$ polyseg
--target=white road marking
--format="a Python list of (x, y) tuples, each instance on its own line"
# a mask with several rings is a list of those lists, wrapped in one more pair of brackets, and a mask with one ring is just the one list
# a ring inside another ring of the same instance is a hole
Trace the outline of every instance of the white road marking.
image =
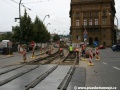
[(120, 68), (116, 67), (112, 67), (118, 70), (120, 70)]
[(102, 63), (106, 65), (108, 64), (104, 62), (103, 62)]

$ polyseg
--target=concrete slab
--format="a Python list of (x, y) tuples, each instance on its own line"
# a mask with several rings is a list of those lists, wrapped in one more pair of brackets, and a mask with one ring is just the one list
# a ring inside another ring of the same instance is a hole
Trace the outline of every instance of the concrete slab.
[(44, 80), (35, 87), (35, 88), (29, 90), (57, 90), (57, 88), (61, 82), (64, 78), (70, 68), (70, 66), (66, 66), (60, 65), (62, 66), (58, 66), (58, 68), (54, 71), (52, 72), (54, 73), (52, 73)]
[[(22, 76), (21, 76), (14, 80), (2, 86), (0, 86), (0, 90), (25, 90), (25, 86), (34, 80), (39, 76), (46, 72), (47, 70), (56, 65), (41, 65), (40, 67)], [(0, 79), (1, 82), (2, 78), (4, 79), (9, 77), (7, 76), (11, 76), (12, 73), (15, 74), (16, 72), (20, 72), (21, 70), (25, 69), (25, 67), (20, 70), (16, 70), (12, 72), (11, 72), (10, 73), (5, 75), (5, 78), (4, 76), (0, 76), (1, 81)], [(27, 65), (26, 68), (30, 68), (36, 66), (34, 65)]]

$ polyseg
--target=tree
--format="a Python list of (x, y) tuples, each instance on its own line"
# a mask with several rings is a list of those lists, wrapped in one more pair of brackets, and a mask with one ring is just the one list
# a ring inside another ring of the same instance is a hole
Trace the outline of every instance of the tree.
[(12, 38), (12, 32), (6, 32), (0, 35), (0, 41), (5, 40), (10, 40), (11, 42)]
[(60, 40), (60, 38), (58, 34), (57, 34), (53, 36), (53, 41), (55, 41), (55, 42), (59, 40)]
[[(21, 30), (19, 26), (17, 26), (13, 27), (13, 31), (14, 33), (12, 37), (13, 41), (20, 41), (21, 38), (22, 40), (22, 42), (27, 43), (33, 41), (35, 41), (37, 43), (42, 42), (46, 42), (50, 40), (50, 34), (47, 30), (45, 26), (42, 21), (38, 18), (38, 17), (37, 15), (35, 19), (33, 23), (29, 15), (27, 15), (26, 9), (25, 12), (23, 16), (22, 15), (20, 22), (21, 28)], [(20, 33), (22, 32), (22, 37)]]

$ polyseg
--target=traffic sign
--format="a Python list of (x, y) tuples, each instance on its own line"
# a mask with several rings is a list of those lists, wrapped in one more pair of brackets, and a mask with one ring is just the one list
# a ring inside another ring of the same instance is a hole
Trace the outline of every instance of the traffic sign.
[(33, 47), (35, 46), (35, 42), (33, 40), (30, 45)]
[(98, 46), (98, 41), (94, 41), (94, 45), (95, 47)]
[(87, 39), (87, 34), (84, 34), (84, 39)]

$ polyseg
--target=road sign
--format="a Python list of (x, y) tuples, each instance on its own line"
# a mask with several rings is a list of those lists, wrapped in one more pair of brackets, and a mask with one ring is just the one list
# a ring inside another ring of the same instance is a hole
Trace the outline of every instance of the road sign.
[(30, 45), (33, 47), (35, 46), (35, 42), (33, 40)]
[(84, 39), (87, 39), (87, 34), (84, 34)]
[(98, 41), (94, 41), (94, 45), (95, 47), (98, 46)]

